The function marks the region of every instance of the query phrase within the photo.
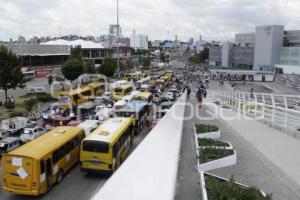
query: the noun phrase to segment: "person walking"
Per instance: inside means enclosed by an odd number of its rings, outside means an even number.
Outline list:
[[[187,88],[187,99],[190,99],[191,89],[188,85]]]
[[[202,98],[203,93],[203,89],[200,87],[199,87],[196,92],[197,102],[198,100],[198,105],[201,109],[202,105],[203,97]]]

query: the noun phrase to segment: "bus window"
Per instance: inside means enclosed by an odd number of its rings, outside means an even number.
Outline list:
[[[108,153],[109,151],[109,144],[104,142],[96,141],[84,141],[83,144],[83,151],[91,152],[102,153]]]

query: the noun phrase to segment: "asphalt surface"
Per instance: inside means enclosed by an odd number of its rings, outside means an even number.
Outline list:
[[[33,200],[31,199],[38,200],[87,200],[91,198],[94,194],[96,192],[105,184],[109,177],[98,175],[91,175],[85,176],[80,173],[79,165],[76,165],[73,169],[66,174],[63,180],[59,185],[55,185],[48,193],[39,197],[22,196],[8,193],[4,192],[0,189],[0,200]],[[149,132],[149,128],[145,128],[145,130],[136,137],[133,144],[132,152],[143,140]],[[2,188],[2,170],[0,165],[0,188]]]
[[[14,97],[16,100],[19,97],[27,94],[29,87],[45,87],[46,90],[50,89],[49,88],[49,86],[47,78],[38,78],[26,83],[26,87],[24,88],[17,88],[14,90],[8,90],[8,97]],[[5,100],[5,92],[2,90],[0,90],[0,101],[4,102]]]

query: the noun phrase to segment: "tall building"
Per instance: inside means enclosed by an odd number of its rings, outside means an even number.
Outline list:
[[[255,42],[255,33],[240,33],[235,35],[235,43],[240,46],[254,46]]]
[[[131,36],[130,42],[130,46],[136,50],[139,49],[144,50],[148,50],[148,36],[143,34],[136,34],[136,31],[134,30]]]
[[[108,41],[110,46],[112,46],[112,45],[117,43],[117,39],[119,35],[119,38],[122,37],[122,30],[120,25],[110,25],[109,28]]]
[[[255,40],[254,64],[254,70],[269,70],[270,68],[274,68],[275,64],[281,63],[280,62],[280,54],[281,48],[283,44],[284,28],[284,26],[280,25],[272,25],[268,26],[260,26],[256,27]]]

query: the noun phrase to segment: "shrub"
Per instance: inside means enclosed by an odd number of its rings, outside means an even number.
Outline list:
[[[219,130],[219,128],[218,127],[214,125],[200,124],[198,124],[194,125],[196,126],[196,130],[197,134],[199,134],[211,132],[215,132]]]
[[[228,143],[216,140],[203,138],[199,138],[198,141],[199,146],[214,146],[225,147],[229,147],[230,145]]]
[[[46,103],[54,101],[55,101],[57,100],[50,95],[51,94],[45,93],[40,93],[36,95],[36,98],[39,102]]]
[[[56,81],[61,82],[65,81],[65,78],[60,76],[57,76],[53,79]]]
[[[34,98],[32,99],[31,99],[24,101],[25,108],[27,112],[31,112],[36,105],[38,104],[38,100]]]
[[[234,154],[234,150],[221,149],[211,148],[208,148],[204,149],[200,149],[199,152],[199,159],[200,163],[206,163],[211,161],[220,159],[225,157],[230,156]]]
[[[229,181],[220,180],[220,179],[211,176],[205,175],[206,188],[209,200],[231,199],[242,200],[272,200],[272,196],[268,194],[265,198],[261,193],[260,190],[254,187],[246,188],[248,187],[241,186],[235,183],[234,182],[233,180]]]
[[[9,117],[12,118],[16,117],[20,117],[24,116],[24,113],[19,111],[14,111],[10,113],[9,112]]]
[[[5,104],[5,108],[8,109],[14,109],[15,107],[15,103],[7,102]]]

